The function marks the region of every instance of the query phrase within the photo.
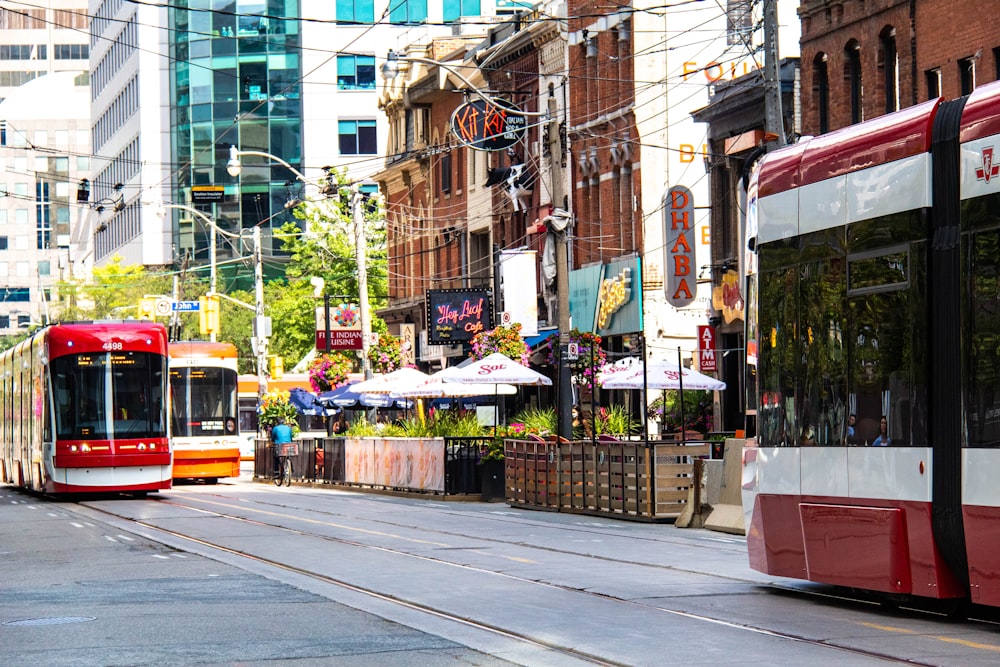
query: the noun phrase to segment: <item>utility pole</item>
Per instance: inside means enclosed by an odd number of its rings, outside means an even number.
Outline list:
[[[558,104],[554,89],[550,87],[548,102],[548,132],[549,166],[551,181],[551,196],[553,211],[549,221],[549,233],[554,234],[556,243],[556,278],[558,321],[560,345],[558,389],[558,430],[561,437],[572,440],[572,417],[573,397],[570,368],[566,358],[570,332],[568,243],[572,222],[565,202],[562,137]]]
[[[364,215],[364,198],[357,185],[352,188],[352,213],[355,232],[358,278],[359,300],[359,306],[362,334],[362,365],[366,379],[371,379],[373,375],[372,367],[369,357],[371,341],[371,320],[368,297],[367,266],[367,244]]]
[[[786,144],[782,108],[779,70],[778,47],[778,35],[776,11],[777,0],[763,0],[764,55],[765,111],[765,133],[769,135],[767,143],[769,149],[777,148]]]
[[[263,268],[260,224],[253,226],[255,281],[255,309],[254,334],[256,345],[258,385],[258,405],[262,405],[264,396],[267,391],[267,366],[268,338],[271,333],[271,324],[270,319],[264,315],[264,299]]]

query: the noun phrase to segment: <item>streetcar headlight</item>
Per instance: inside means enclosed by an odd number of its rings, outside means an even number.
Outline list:
[[[80,447],[81,452],[90,452],[91,448],[89,444],[83,443]]]
[[[74,452],[74,453],[78,451],[78,447],[75,445],[71,445],[69,448],[70,452]]]
[[[137,449],[141,451],[145,451],[146,449],[146,444],[140,442],[137,447]]]

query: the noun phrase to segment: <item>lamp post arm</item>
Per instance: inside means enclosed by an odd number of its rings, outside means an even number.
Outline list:
[[[254,305],[241,301],[223,293],[212,291],[205,296],[217,296],[249,310],[256,312],[258,308]]]
[[[387,62],[395,61],[412,62],[420,63],[443,68],[457,77],[470,89],[493,106],[502,106],[493,96],[483,90],[473,83],[454,66],[448,63],[439,61],[432,59],[419,56],[401,56],[390,50]],[[541,111],[537,112],[521,110],[519,109],[516,113],[525,116],[529,116],[544,117],[548,115],[549,111]]]
[[[236,156],[257,156],[267,158],[283,166],[293,173],[297,178],[305,183],[311,183],[311,181],[303,174],[286,161],[270,153],[259,151],[238,149],[234,146],[230,150]]]

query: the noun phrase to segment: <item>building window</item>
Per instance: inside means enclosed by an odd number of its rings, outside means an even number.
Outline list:
[[[452,157],[450,153],[446,153],[441,156],[439,164],[440,168],[440,189],[441,193],[447,195],[451,193],[452,187]]]
[[[10,329],[10,315],[0,315],[0,329]]]
[[[400,0],[397,5],[395,2],[391,6],[389,16],[391,24],[411,24],[420,23],[426,20],[427,16],[427,0]]]
[[[852,125],[864,121],[863,106],[863,92],[860,45],[857,41],[851,40],[845,50],[845,78],[848,82],[851,118]]]
[[[896,28],[886,27],[880,35],[881,57],[883,70],[885,98],[885,113],[890,113],[900,109],[899,92],[899,61],[896,43]]]
[[[336,17],[337,23],[357,23],[374,24],[374,0],[337,0],[336,5]]]
[[[967,95],[973,92],[976,86],[976,72],[975,68],[976,62],[976,57],[971,57],[958,60],[959,75],[961,95]]]
[[[817,103],[818,121],[818,133],[823,134],[830,130],[829,123],[829,87],[828,58],[825,53],[821,53],[816,56],[813,65],[814,92]]]
[[[0,250],[7,250],[8,248],[8,237],[4,236],[3,236],[1,237],[0,238]]]
[[[374,56],[341,55],[337,57],[338,79],[338,90],[375,90],[375,60]]]
[[[444,22],[453,22],[464,16],[479,16],[481,13],[480,0],[444,0],[443,7],[443,18]]]
[[[87,45],[75,44],[56,44],[53,49],[54,53],[54,59],[59,60],[84,60],[89,58],[89,48]]]
[[[360,155],[377,154],[376,120],[340,120],[338,124],[339,130],[339,147],[341,155]]]
[[[942,80],[941,70],[939,68],[935,68],[925,71],[925,76],[928,94],[928,99],[935,99],[941,96]]]
[[[28,302],[30,298],[30,290],[26,287],[21,288],[13,287],[8,287],[6,288],[0,288],[0,302]]]

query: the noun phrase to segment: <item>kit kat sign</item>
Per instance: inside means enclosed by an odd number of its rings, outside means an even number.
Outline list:
[[[694,301],[696,288],[696,275],[694,271],[696,265],[694,223],[694,206],[693,197],[690,190],[683,186],[675,186],[668,191],[663,202],[664,222],[664,269],[665,277],[664,284],[666,300],[677,309],[686,306]]]
[[[492,316],[492,306],[489,293],[485,290],[431,290],[426,293],[426,307],[428,319],[428,344],[453,344],[471,341],[477,333],[493,329]]]
[[[478,99],[464,103],[456,109],[451,118],[451,127],[454,134],[463,144],[477,150],[492,151],[504,150],[514,145],[523,137],[526,126],[526,118],[514,104],[501,100],[495,100],[496,104],[482,99]]]

